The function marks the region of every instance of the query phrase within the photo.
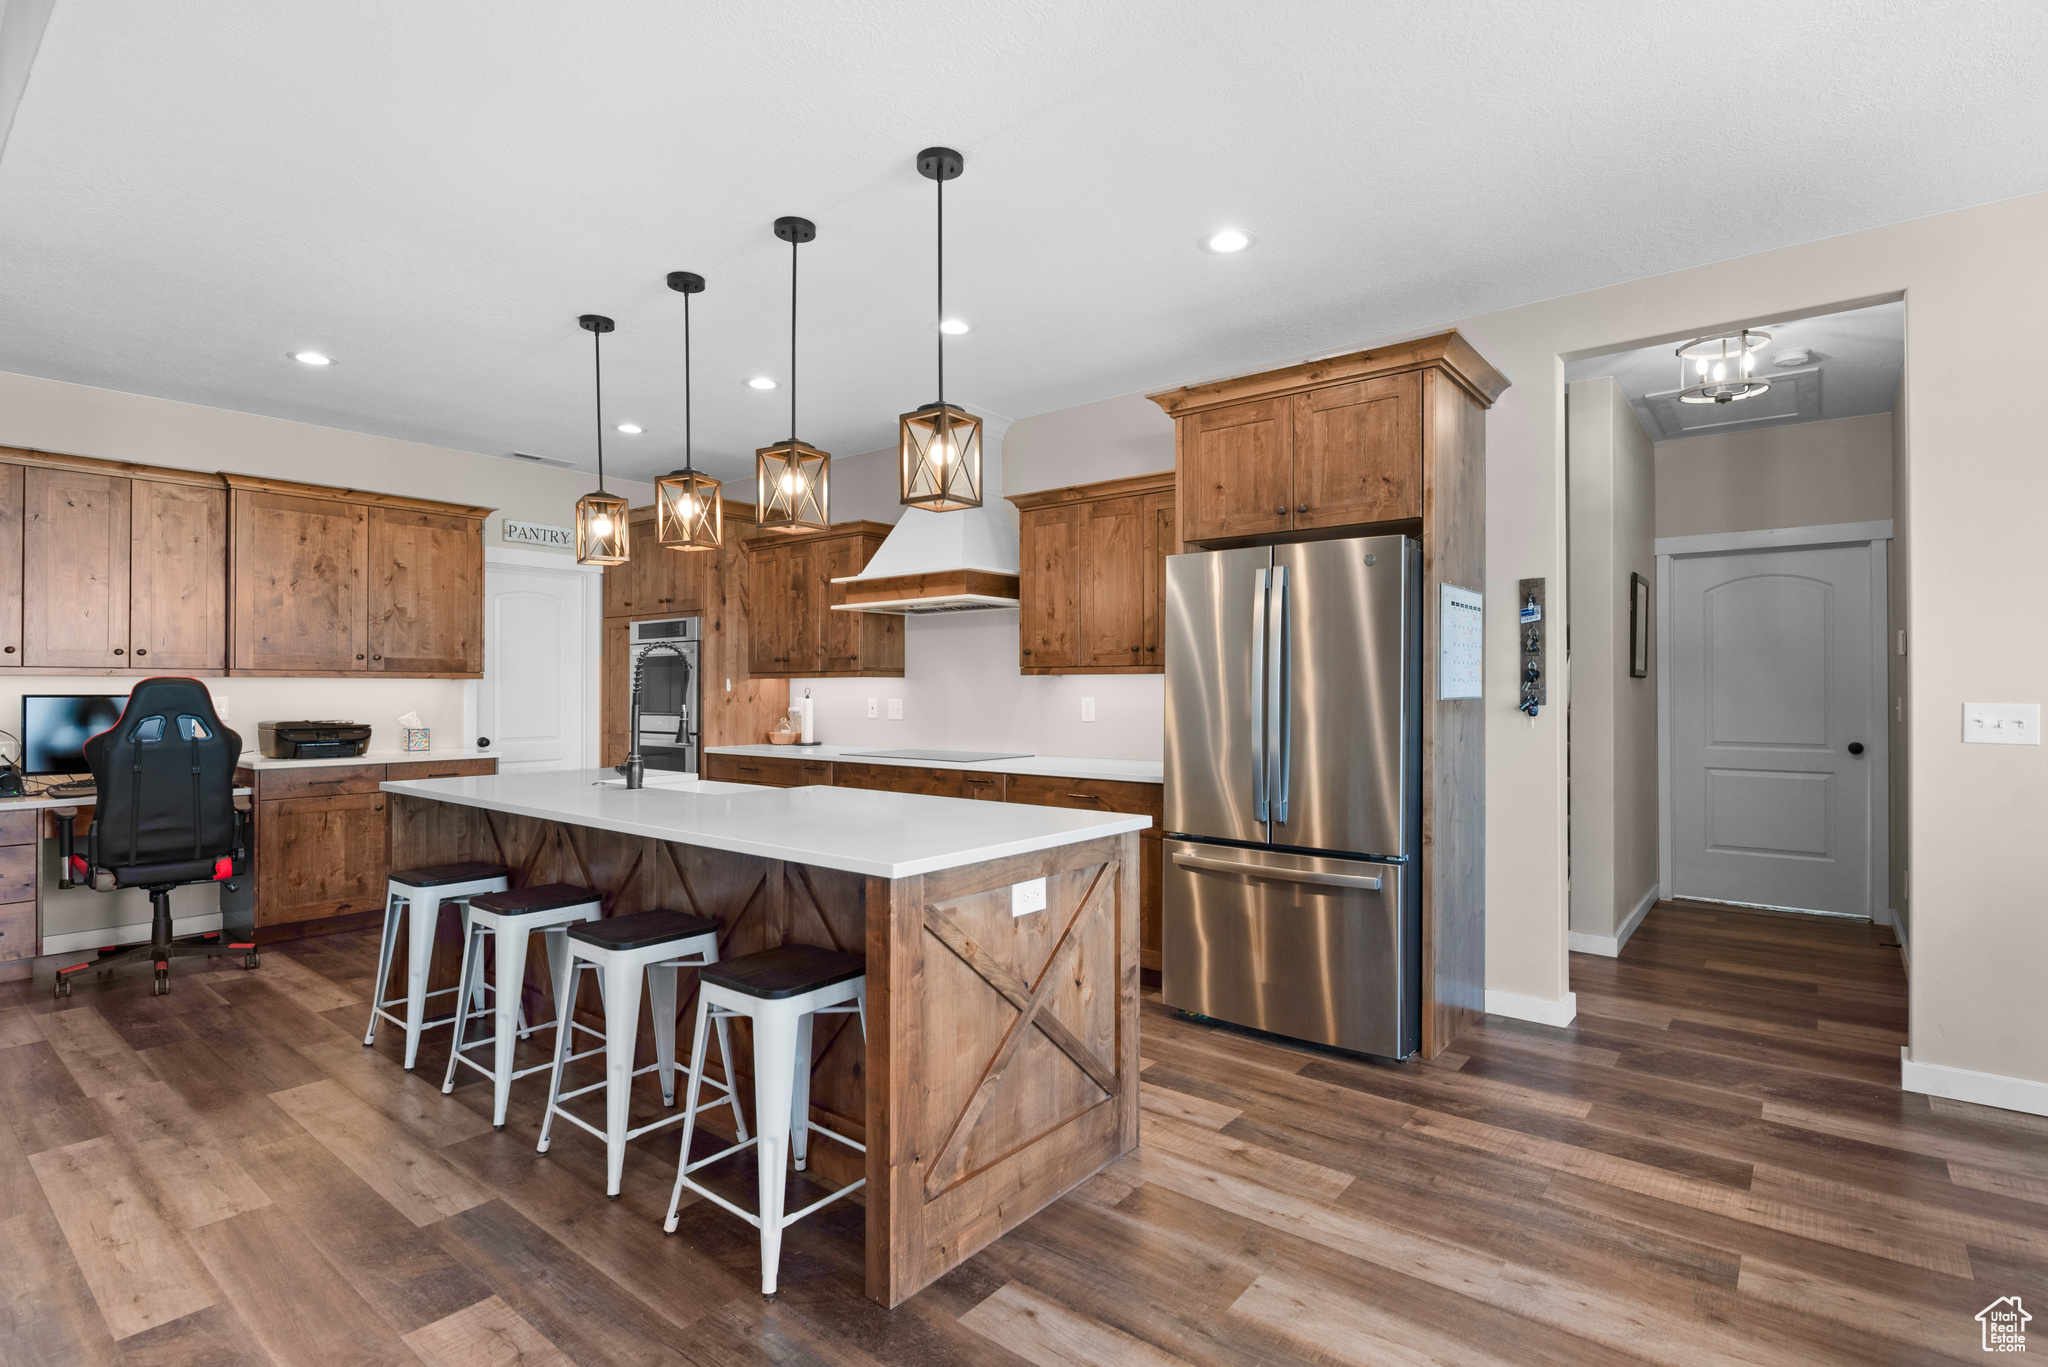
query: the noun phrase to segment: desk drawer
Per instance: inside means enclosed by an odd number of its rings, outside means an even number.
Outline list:
[[[38,844],[0,846],[0,904],[35,900],[37,895],[37,864],[40,848]]]
[[[386,781],[418,780],[450,777],[491,775],[496,773],[497,761],[492,758],[394,763],[386,766]]]
[[[293,769],[266,769],[257,771],[257,796],[260,801],[374,792],[385,778],[387,765],[313,767]]]
[[[0,812],[0,846],[11,846],[31,844],[38,838],[39,824],[39,812],[34,810]]]
[[[0,963],[35,956],[38,948],[37,931],[37,903],[33,900],[0,904]]]
[[[1159,785],[1114,781],[1064,778],[1033,775],[1011,775],[1007,777],[1006,798],[1009,802],[1151,816],[1156,830],[1163,812],[1163,788]]]

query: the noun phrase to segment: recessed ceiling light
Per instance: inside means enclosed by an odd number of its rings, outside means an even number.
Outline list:
[[[746,381],[748,387],[758,390],[771,390],[777,387],[777,382],[772,378],[765,376],[755,376]]]
[[[316,367],[324,367],[333,364],[332,359],[326,355],[316,351],[304,350],[287,354],[292,359],[306,365]]]
[[[971,325],[964,320],[957,318],[948,318],[937,324],[938,330],[948,335],[962,335],[971,331]]]
[[[1787,368],[1805,366],[1813,360],[1813,353],[1807,349],[1794,349],[1779,353],[1771,359],[1774,367]]]
[[[627,422],[617,424],[615,430],[623,434],[632,435],[641,434],[644,430],[639,424]]]
[[[1242,251],[1253,245],[1256,240],[1253,235],[1238,229],[1224,229],[1204,237],[1199,244],[1203,250],[1218,254],[1229,254]]]

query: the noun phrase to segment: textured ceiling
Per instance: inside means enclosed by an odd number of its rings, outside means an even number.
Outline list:
[[[1630,0],[1509,5],[863,0],[824,5],[509,0],[315,4],[58,0],[0,166],[0,368],[490,452],[590,460],[589,342],[574,315],[609,312],[608,414],[648,430],[606,442],[621,474],[667,469],[680,447],[680,300],[661,281],[678,267],[710,278],[696,308],[698,447],[724,475],[749,470],[751,448],[787,435],[786,393],[746,390],[748,374],[785,376],[788,249],[769,235],[777,214],[807,214],[821,233],[805,252],[800,435],[842,453],[890,444],[897,413],[932,399],[931,189],[910,164],[919,147],[944,142],[966,153],[967,175],[949,187],[950,305],[976,329],[950,346],[949,394],[1009,418],[1311,354],[1500,307],[2048,188],[2038,131],[2048,123],[2048,5],[1855,2],[1774,8],[1751,24]],[[1241,257],[1203,254],[1197,236],[1229,223],[1259,236]],[[301,346],[330,351],[339,364],[317,372],[284,359]]]
[[[1675,400],[1680,387],[1676,342],[1567,362],[1567,381],[1613,376],[1654,441],[1892,411],[1904,364],[1905,303],[1895,302],[1784,322],[1753,324],[1772,339],[1757,351],[1757,374],[1772,381],[1765,394],[1725,404],[1681,404]],[[1777,365],[1776,357],[1804,351],[1809,358],[1795,364]]]

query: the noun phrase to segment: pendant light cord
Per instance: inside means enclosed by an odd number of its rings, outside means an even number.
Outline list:
[[[944,425],[944,351],[945,337],[944,326],[945,316],[943,302],[943,196],[944,178],[935,179],[937,190],[937,269],[936,278],[938,338],[937,357],[938,400],[940,407],[939,421]]]
[[[797,313],[798,283],[798,248],[797,233],[791,232],[792,266],[790,355],[790,439],[793,448],[797,440],[796,401]]]
[[[692,419],[691,402],[690,295],[685,292],[685,401],[686,423],[686,472],[693,472]]]
[[[596,412],[598,493],[604,493],[603,466],[602,373],[601,368],[601,333],[593,329],[594,367],[594,386],[596,402]]]

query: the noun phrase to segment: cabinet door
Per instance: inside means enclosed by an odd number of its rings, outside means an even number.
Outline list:
[[[1020,520],[1020,666],[1025,669],[1053,669],[1077,665],[1080,647],[1079,610],[1080,561],[1083,523],[1088,509],[1084,504],[1028,509]]]
[[[268,926],[373,910],[382,905],[387,873],[385,796],[380,792],[258,802],[257,807],[257,925]]]
[[[24,470],[23,587],[23,661],[24,665],[122,669],[130,665],[130,481],[124,477],[30,466]]]
[[[755,676],[781,674],[787,653],[788,579],[788,547],[760,547],[748,551],[748,671]]]
[[[367,653],[368,518],[366,505],[328,499],[238,490],[233,497],[231,660],[236,669],[317,673],[365,670]]]
[[[1236,405],[1183,418],[1180,436],[1181,483],[1188,502],[1185,538],[1195,541],[1268,534],[1292,528],[1293,434],[1290,399],[1284,397]]]
[[[17,465],[0,465],[0,667],[22,665],[23,615],[23,562],[22,557],[24,468]]]
[[[666,564],[666,580],[663,602],[665,611],[697,614],[705,611],[707,602],[714,601],[708,593],[717,557],[716,552],[705,550],[682,550],[660,547],[660,557]]]
[[[1166,561],[1169,556],[1178,553],[1180,544],[1174,495],[1170,491],[1146,496],[1141,500],[1141,518],[1145,531],[1145,581],[1143,594],[1142,659],[1145,666],[1163,671],[1164,659],[1163,645],[1166,589]]]
[[[838,786],[901,793],[908,793],[959,798],[965,796],[964,776],[961,771],[927,769],[909,766],[854,763],[841,761],[834,764],[833,785]]]
[[[1294,396],[1295,528],[1300,529],[1339,527],[1421,516],[1422,445],[1421,440],[1422,374],[1408,373],[1343,385]]]
[[[603,587],[603,612],[604,616],[645,615],[658,611],[657,594],[647,572],[648,562],[653,558],[645,549],[655,541],[653,520],[634,520],[629,525],[629,549],[631,556],[625,564],[605,566],[602,571]]]
[[[369,670],[408,674],[478,674],[482,667],[483,561],[480,522],[470,518],[373,506],[368,509],[369,564],[374,567],[369,590]]]
[[[1133,668],[1143,666],[1144,593],[1146,579],[1145,532],[1140,499],[1135,496],[1102,500],[1085,505],[1079,590],[1080,664],[1085,667]]]
[[[867,543],[855,535],[813,544],[812,553],[819,567],[817,579],[820,668],[826,672],[853,672],[876,667],[871,647],[870,619],[884,615],[835,611],[832,605],[845,602],[845,586],[832,583],[834,579],[857,575],[869,557]],[[900,655],[895,663],[900,668]]]
[[[147,669],[224,669],[227,663],[227,495],[225,489],[139,479],[132,481],[131,636],[135,665]]]

